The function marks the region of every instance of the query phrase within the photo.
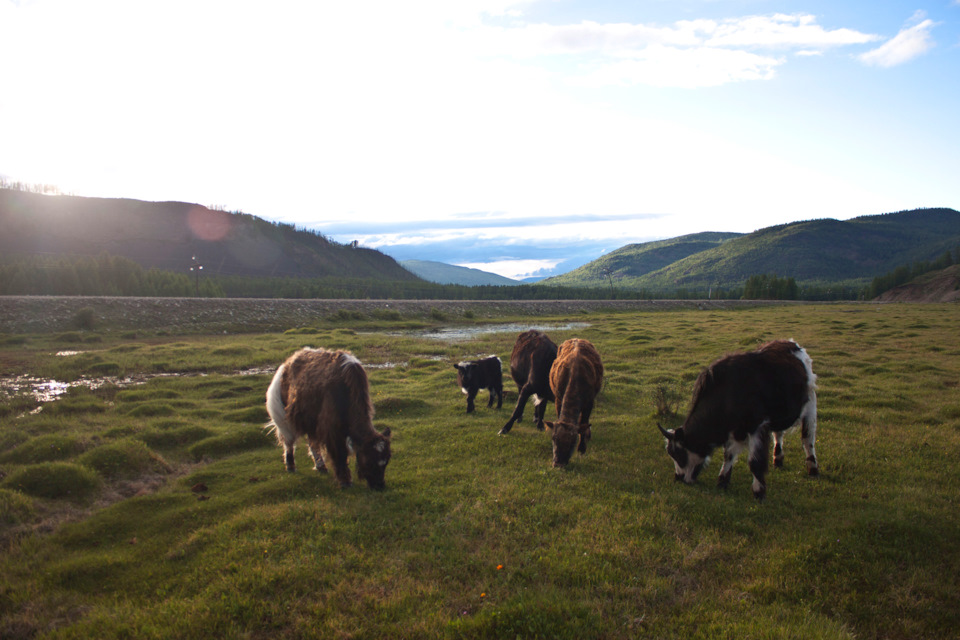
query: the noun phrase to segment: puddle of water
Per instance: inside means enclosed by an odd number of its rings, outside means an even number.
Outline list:
[[[85,387],[93,390],[108,385],[124,388],[145,383],[154,378],[167,377],[206,376],[206,373],[168,373],[140,374],[124,377],[81,378],[71,383],[27,376],[0,377],[0,401],[18,394],[30,394],[38,404],[55,401],[72,387]],[[518,333],[532,329],[544,331],[565,331],[590,327],[588,322],[570,322],[561,324],[545,325],[535,325],[519,323],[510,323],[463,327],[449,327],[437,329],[394,332],[364,332],[368,335],[375,333],[382,335],[401,336],[413,336],[449,342],[460,342],[470,340],[478,336],[497,333]],[[275,365],[244,369],[233,373],[239,376],[272,374],[276,369]],[[364,363],[364,367],[371,370],[386,369],[407,366],[408,361],[371,364]],[[66,357],[78,355],[85,352],[66,350],[57,352],[56,356]],[[429,359],[444,359],[434,356],[417,356]]]
[[[532,329],[543,331],[565,331],[590,327],[589,323],[583,322],[569,322],[569,323],[549,325],[535,325],[520,323],[510,323],[463,327],[449,327],[437,329],[393,332],[375,332],[381,334],[395,336],[412,336],[442,341],[455,342],[466,341],[482,335],[498,333],[519,333]]]

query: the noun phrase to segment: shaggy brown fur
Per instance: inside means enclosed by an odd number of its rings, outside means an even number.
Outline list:
[[[351,443],[356,452],[358,477],[367,481],[371,488],[380,489],[384,487],[384,470],[390,458],[390,428],[379,434],[372,425],[374,411],[370,399],[368,378],[360,362],[349,352],[305,348],[293,354],[277,371],[267,393],[267,406],[279,443],[284,446],[284,460],[289,471],[295,471],[294,448],[297,437],[306,436],[318,471],[326,471],[323,454],[332,462],[337,479],[344,488],[352,484],[348,461]]]
[[[603,377],[603,366],[598,352],[592,343],[583,339],[570,339],[561,344],[558,355],[550,370],[550,386],[556,399],[557,421],[544,423],[553,433],[554,466],[565,466],[569,461],[575,447],[582,455],[586,450],[586,446],[592,435],[589,419],[594,406],[595,399],[602,387]]]

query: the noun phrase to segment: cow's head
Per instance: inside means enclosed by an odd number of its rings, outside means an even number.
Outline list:
[[[360,478],[366,480],[371,489],[380,490],[385,489],[385,469],[390,460],[391,454],[390,441],[391,431],[388,426],[384,431],[367,440],[356,452],[357,464],[357,474]]]
[[[580,438],[580,430],[578,425],[572,425],[562,421],[554,422],[545,421],[544,424],[548,430],[552,432],[553,450],[553,467],[565,467],[568,463],[577,445]],[[589,433],[589,424],[587,428]]]
[[[465,393],[470,389],[477,385],[479,367],[476,363],[468,362],[462,362],[453,366],[458,371],[457,383]]]
[[[684,482],[688,484],[693,484],[707,462],[707,458],[689,450],[686,446],[683,426],[677,429],[666,430],[658,423],[658,428],[666,439],[666,449],[675,464],[675,480]]]

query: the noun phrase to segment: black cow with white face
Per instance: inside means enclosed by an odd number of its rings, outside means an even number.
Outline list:
[[[804,349],[793,341],[779,340],[766,344],[754,351],[725,356],[712,364],[700,374],[695,383],[691,409],[683,425],[675,430],[666,430],[657,425],[667,441],[667,451],[675,463],[675,480],[693,484],[716,448],[724,446],[724,462],[718,478],[718,487],[728,487],[735,458],[746,448],[749,452],[749,466],[754,478],[752,489],[756,498],[761,501],[766,495],[765,475],[768,467],[770,433],[775,439],[775,467],[783,466],[783,437],[785,431],[800,422],[808,474],[815,477],[819,472],[815,449],[817,418],[815,375],[812,370],[812,360]]]
[[[481,389],[487,389],[490,394],[488,402],[488,408],[493,406],[495,395],[497,399],[497,409],[502,408],[503,394],[502,365],[499,357],[493,355],[486,358],[477,360],[461,362],[453,366],[457,371],[457,383],[467,398],[467,413],[473,412],[475,407],[474,400]]]

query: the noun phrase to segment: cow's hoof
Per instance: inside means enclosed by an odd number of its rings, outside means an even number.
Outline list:
[[[324,474],[328,473],[328,469],[325,467],[316,467],[313,469],[319,473],[324,473]]]
[[[296,470],[295,467],[287,467],[286,470],[289,473],[295,473]]]
[[[818,477],[820,474],[818,467],[813,466],[815,467],[810,467],[808,470],[808,475],[811,477]]]
[[[346,483],[341,483],[341,489],[346,490],[346,489],[350,489],[353,485],[353,483],[352,482],[348,482]]]
[[[775,458],[774,461],[774,467],[778,469],[782,469],[784,465],[784,461],[783,458]]]
[[[728,488],[731,478],[729,474],[725,475],[718,476],[717,483],[717,487],[724,490]]]
[[[511,429],[509,429],[505,427],[498,431],[498,435],[503,436],[508,434],[510,430]]]

